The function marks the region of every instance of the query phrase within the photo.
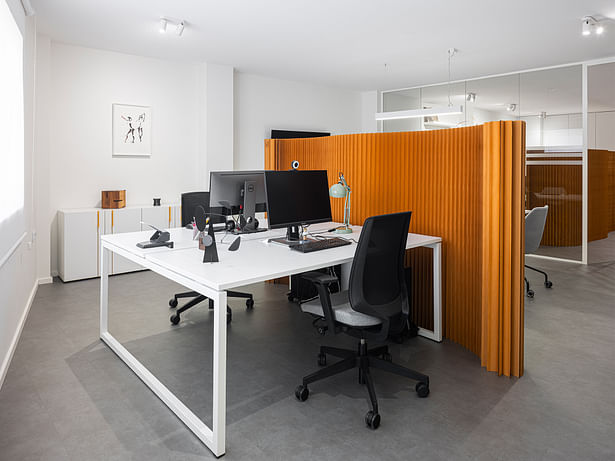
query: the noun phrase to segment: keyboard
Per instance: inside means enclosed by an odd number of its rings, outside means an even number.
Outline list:
[[[292,245],[291,249],[301,252],[306,253],[332,248],[348,245],[352,243],[350,240],[334,237],[335,238],[330,238],[314,240],[310,240],[300,244]]]

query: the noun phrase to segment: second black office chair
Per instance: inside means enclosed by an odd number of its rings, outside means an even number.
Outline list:
[[[418,397],[426,397],[429,393],[429,376],[393,363],[387,345],[368,349],[367,339],[382,342],[390,335],[400,333],[408,322],[409,304],[403,264],[411,212],[369,217],[364,224],[352,264],[348,291],[333,294],[329,294],[328,285],[337,282],[337,278],[327,274],[312,272],[302,275],[317,285],[319,300],[301,304],[302,310],[316,317],[315,326],[335,334],[342,332],[360,339],[356,351],[325,346],[321,346],[317,361],[320,366],[326,366],[327,355],[338,357],[342,360],[304,377],[301,385],[296,388],[295,395],[301,401],[308,400],[309,384],[354,368],[359,368],[359,382],[367,386],[371,407],[364,418],[368,427],[375,429],[381,424],[376,394],[370,368],[375,368],[418,381],[415,387]]]
[[[182,228],[192,223],[194,216],[194,210],[198,205],[203,206],[207,213],[210,211],[209,204],[209,192],[191,192],[187,193],[183,193],[181,197],[182,223]],[[190,291],[175,294],[169,301],[169,306],[175,309],[178,305],[178,299],[187,298],[193,298],[184,305],[177,309],[170,319],[172,324],[177,325],[180,321],[180,314],[206,300],[209,300],[209,308],[213,310],[213,301],[205,296],[195,291]],[[254,305],[252,294],[228,290],[227,297],[241,298],[246,299],[246,305],[248,309],[252,309]],[[227,323],[232,322],[232,312],[229,306],[227,306]],[[213,222],[224,222],[225,218],[213,215],[211,218]],[[214,210],[218,212],[223,210]]]

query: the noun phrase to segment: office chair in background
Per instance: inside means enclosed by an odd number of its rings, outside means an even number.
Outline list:
[[[408,321],[409,305],[403,264],[411,212],[406,212],[370,217],[365,221],[352,264],[349,289],[340,293],[330,294],[327,285],[338,282],[336,277],[318,272],[310,272],[302,276],[316,284],[320,299],[300,305],[303,311],[317,317],[315,324],[319,329],[325,329],[335,334],[342,332],[359,338],[358,350],[349,350],[321,345],[318,360],[319,366],[325,366],[327,354],[343,359],[303,378],[302,384],[297,387],[295,394],[298,400],[306,401],[309,395],[308,384],[354,368],[359,368],[359,383],[367,385],[371,406],[365,417],[366,425],[374,430],[379,427],[380,419],[376,394],[370,368],[376,368],[418,381],[415,388],[419,397],[426,397],[429,393],[429,380],[428,376],[393,363],[387,345],[368,350],[367,340],[382,342],[390,335],[401,332]]]
[[[525,217],[525,253],[526,255],[535,253],[539,247],[542,239],[548,211],[548,205],[544,205],[546,206],[533,208]],[[547,273],[543,271],[525,264],[525,268],[535,271],[543,275],[545,280],[544,283],[545,287],[551,288],[553,284],[548,278]],[[524,277],[526,288],[527,297],[534,298],[534,292],[530,287],[529,281]]]
[[[195,208],[200,205],[206,210],[206,214],[210,212],[209,199],[209,192],[190,192],[181,194],[182,227],[185,227],[193,222]],[[177,325],[180,321],[180,314],[202,302],[208,299],[207,297],[195,291],[190,291],[175,294],[169,301],[169,306],[175,309],[178,305],[178,299],[185,298],[193,298],[175,311],[170,320],[173,325]],[[254,305],[252,294],[228,290],[227,297],[241,298],[246,299],[246,305],[248,309],[252,309]],[[210,218],[214,223],[225,222],[225,219],[221,216],[212,215]],[[227,305],[227,323],[232,322],[232,313],[231,308]],[[213,310],[213,301],[209,299],[209,308]]]

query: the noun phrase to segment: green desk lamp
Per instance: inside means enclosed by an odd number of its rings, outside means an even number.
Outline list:
[[[342,172],[339,172],[339,181],[331,186],[329,190],[329,196],[336,198],[345,198],[344,217],[344,226],[336,229],[334,233],[341,234],[345,234],[352,233],[349,223],[350,215],[350,208],[351,204],[350,199],[351,190],[346,181]]]

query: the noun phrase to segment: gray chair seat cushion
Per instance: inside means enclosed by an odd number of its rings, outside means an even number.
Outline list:
[[[367,327],[379,325],[382,323],[380,319],[353,310],[349,302],[348,291],[344,291],[337,293],[331,294],[331,301],[336,321],[349,326],[360,327]],[[301,304],[302,311],[308,313],[323,317],[324,315],[320,299]]]

